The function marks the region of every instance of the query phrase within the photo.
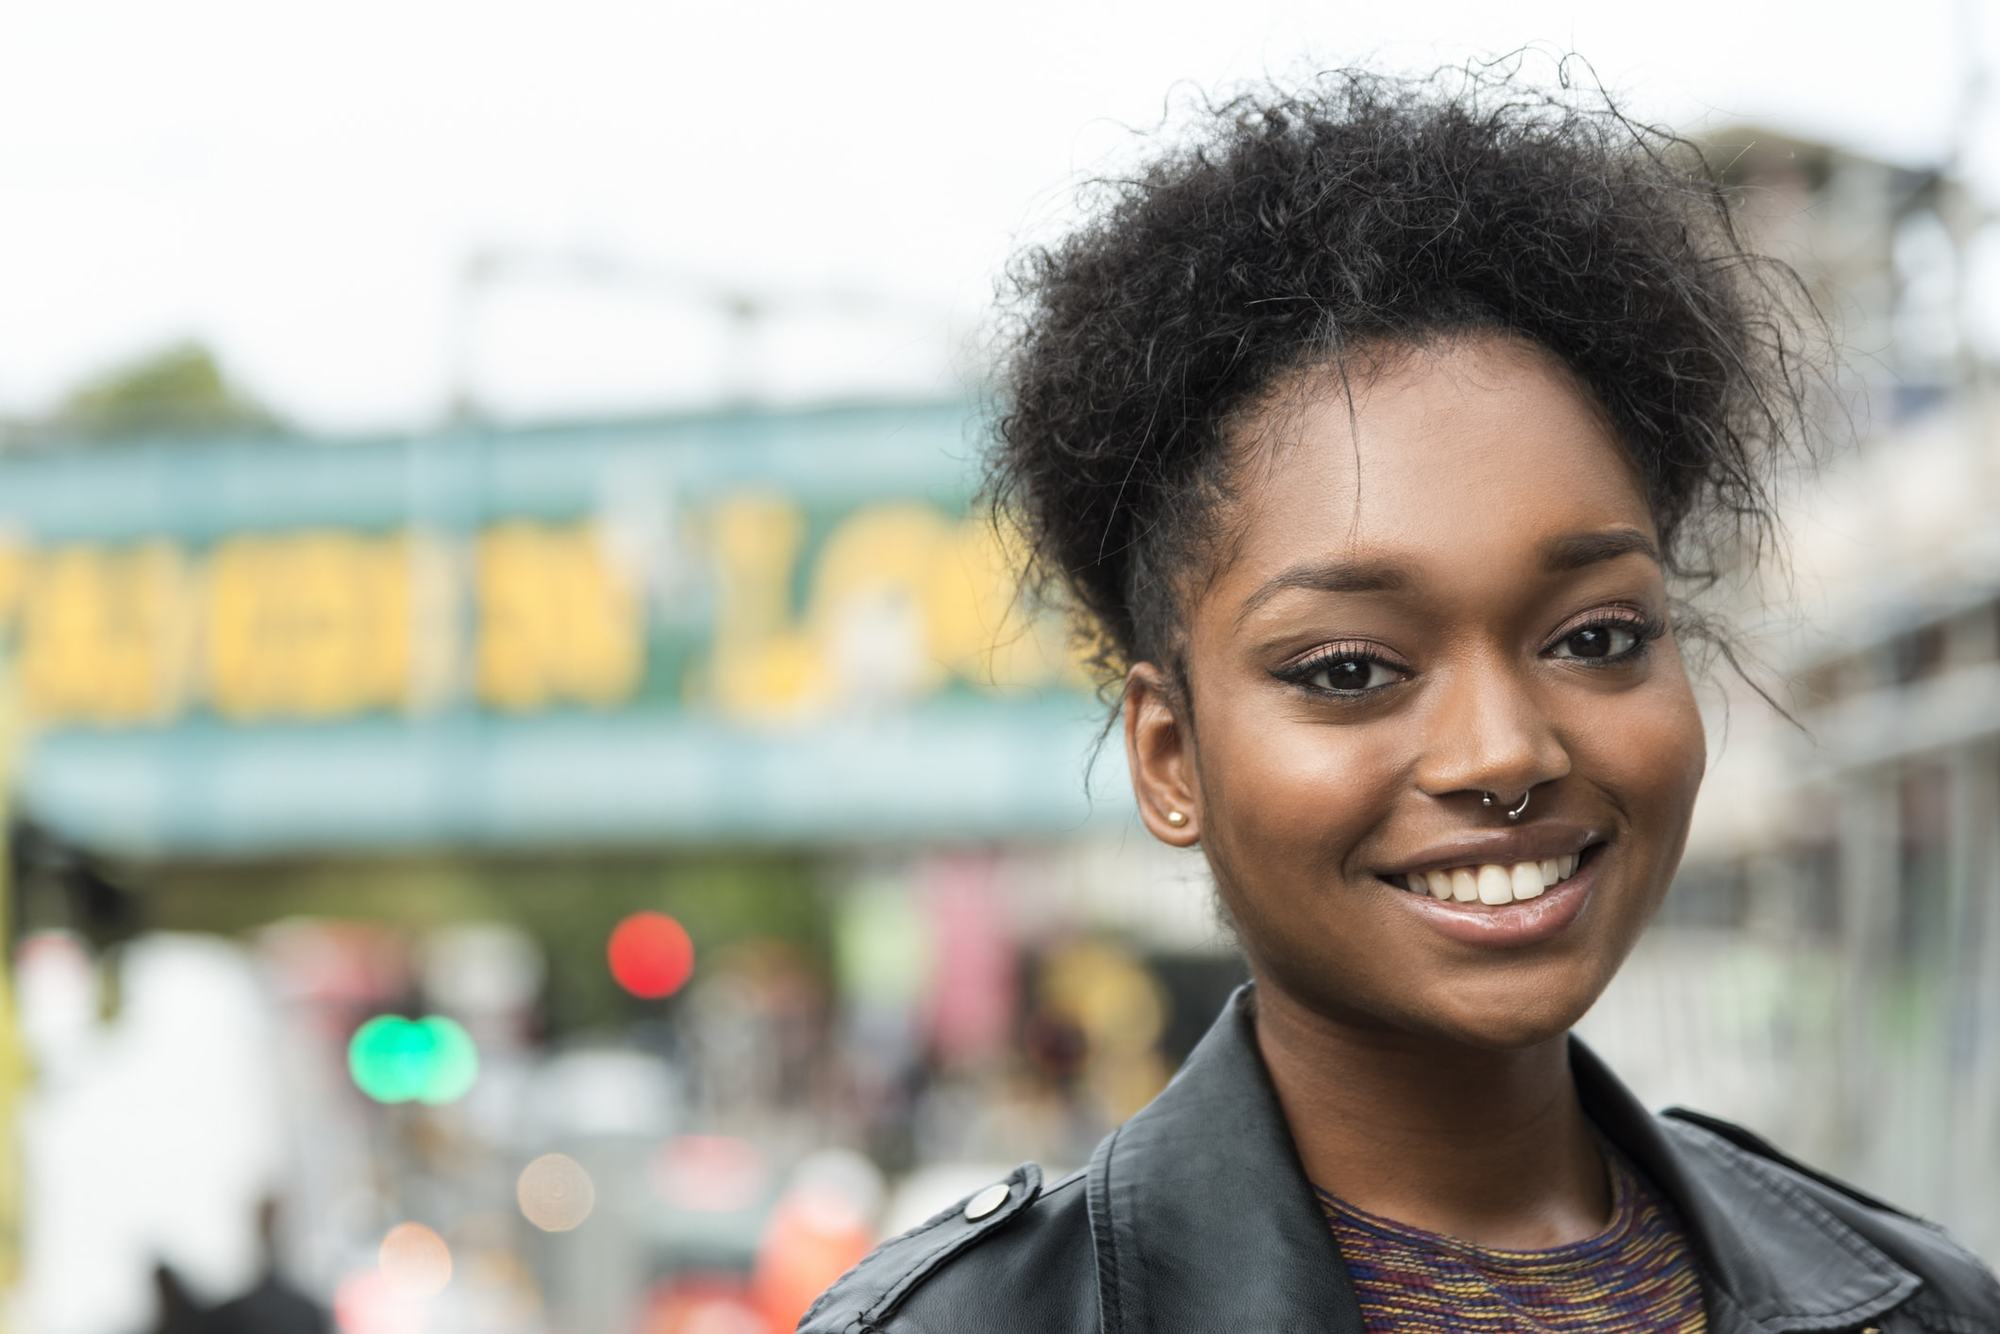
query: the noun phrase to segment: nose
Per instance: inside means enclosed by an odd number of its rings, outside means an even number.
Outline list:
[[[1570,773],[1571,757],[1536,691],[1517,673],[1495,662],[1468,663],[1436,683],[1435,705],[1426,721],[1423,748],[1416,771],[1417,787],[1440,800],[1468,793],[1475,802],[1486,792],[1494,793],[1495,809],[1512,809],[1524,793]]]

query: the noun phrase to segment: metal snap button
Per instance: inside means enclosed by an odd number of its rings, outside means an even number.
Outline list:
[[[970,1199],[964,1207],[963,1214],[967,1221],[978,1221],[996,1212],[1010,1197],[1010,1187],[1004,1183],[997,1183],[981,1191]]]

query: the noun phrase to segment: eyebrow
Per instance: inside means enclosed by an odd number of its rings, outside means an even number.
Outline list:
[[[1248,597],[1236,617],[1238,625],[1279,593],[1295,589],[1325,593],[1366,593],[1407,592],[1415,586],[1416,577],[1408,567],[1389,561],[1333,561],[1296,564],[1271,578]],[[1542,566],[1547,573],[1566,573],[1631,554],[1642,555],[1658,566],[1661,557],[1653,540],[1634,528],[1615,528],[1595,532],[1566,534],[1547,539],[1541,546]]]

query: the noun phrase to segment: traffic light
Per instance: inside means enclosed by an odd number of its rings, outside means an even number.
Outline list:
[[[369,1097],[381,1103],[419,1102],[429,1105],[444,1105],[465,1096],[476,1080],[479,1066],[477,1046],[463,1026],[448,1017],[433,1015],[414,1020],[387,1013],[370,1019],[357,1028],[348,1046],[349,1069],[356,1085]]]
[[[643,911],[622,919],[610,935],[607,951],[611,972],[619,985],[633,995],[647,999],[659,999],[677,992],[688,980],[694,968],[694,946],[688,933],[678,921],[662,912]]]

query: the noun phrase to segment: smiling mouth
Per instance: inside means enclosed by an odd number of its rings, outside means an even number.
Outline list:
[[[1556,858],[1510,863],[1477,863],[1426,872],[1381,877],[1385,883],[1398,890],[1442,901],[1498,907],[1534,899],[1568,879],[1594,858],[1604,845],[1601,841],[1586,847],[1579,853]]]

